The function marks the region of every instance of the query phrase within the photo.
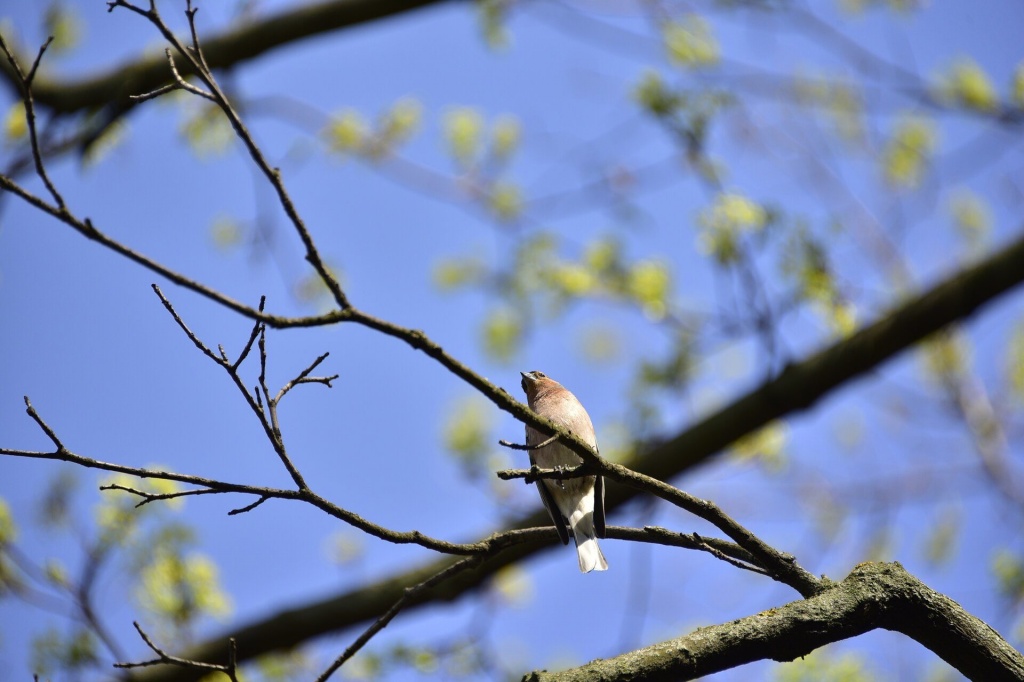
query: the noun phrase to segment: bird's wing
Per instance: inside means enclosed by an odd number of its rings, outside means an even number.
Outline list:
[[[549,483],[545,480],[536,481],[542,500],[550,515],[563,545],[569,544],[569,532],[565,521],[554,500],[548,487]]]
[[[593,515],[594,525],[597,537],[604,538],[606,530],[605,515],[605,492],[602,475],[596,476],[594,491],[594,510]]]
[[[569,543],[569,532],[565,521],[548,487],[548,482],[544,480],[538,480],[536,484],[543,503],[549,513],[563,546]],[[526,439],[527,445],[535,445],[547,439],[536,430],[526,427]],[[530,449],[529,456],[531,464],[536,464],[535,451]]]

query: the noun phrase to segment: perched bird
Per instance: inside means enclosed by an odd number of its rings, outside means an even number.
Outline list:
[[[579,567],[582,572],[607,570],[608,566],[597,542],[597,537],[604,537],[605,525],[603,480],[600,475],[563,480],[543,479],[536,482],[543,501],[564,545],[569,543],[568,529],[572,530],[578,554]],[[521,372],[522,384],[530,408],[539,415],[549,419],[572,432],[596,450],[597,446],[594,428],[588,414],[576,397],[560,384],[539,371]],[[567,446],[557,441],[540,448],[529,450],[531,463],[542,468],[574,467],[582,463],[582,459]],[[526,441],[528,446],[535,446],[548,440],[549,436],[526,425]]]

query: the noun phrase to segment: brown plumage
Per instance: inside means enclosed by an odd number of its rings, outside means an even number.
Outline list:
[[[542,498],[564,545],[569,543],[569,529],[573,533],[581,571],[606,570],[608,566],[597,542],[597,537],[603,537],[605,528],[603,479],[599,475],[561,481],[545,479],[536,482]],[[521,373],[522,386],[526,394],[529,407],[539,415],[549,419],[575,434],[597,450],[594,428],[588,414],[574,395],[557,382],[538,371]],[[581,457],[558,441],[530,451],[530,462],[542,468],[572,467],[582,463]],[[550,437],[526,425],[526,443],[532,446],[543,442]]]

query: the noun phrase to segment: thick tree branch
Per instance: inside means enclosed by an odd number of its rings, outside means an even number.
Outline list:
[[[1024,281],[1024,235],[1023,231],[1015,240],[988,258],[951,276],[932,288],[907,300],[880,319],[804,360],[787,365],[780,375],[737,399],[727,406],[653,449],[644,458],[644,465],[635,467],[656,478],[666,478],[709,460],[743,435],[753,432],[778,418],[807,410],[836,389],[869,372],[951,323],[965,320],[982,307]]]
[[[525,676],[523,682],[586,682],[690,680],[759,660],[791,661],[825,645],[881,628],[903,633],[922,644],[970,679],[988,682],[1013,682],[1024,679],[1024,655],[1012,648],[998,633],[949,598],[930,589],[896,563],[871,563],[858,566],[848,577],[822,594],[722,625],[701,628],[688,635],[560,673],[535,672]]]
[[[236,27],[203,41],[203,52],[210,69],[227,68],[262,55],[272,50],[307,38],[435,4],[441,0],[331,0],[290,9],[249,22],[240,22]],[[33,89],[37,102],[59,113],[68,114],[110,106],[129,108],[134,105],[129,96],[152,91],[173,81],[166,58],[161,54],[147,55],[93,77],[66,79],[37,77]],[[9,84],[16,87],[16,78],[10,64],[0,63],[0,73]],[[192,69],[185,66],[183,75],[191,75]]]

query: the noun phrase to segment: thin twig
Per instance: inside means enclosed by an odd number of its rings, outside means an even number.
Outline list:
[[[113,664],[115,668],[126,669],[141,668],[167,664],[194,669],[221,672],[227,675],[233,681],[237,680],[236,664],[237,660],[236,647],[233,639],[229,639],[229,664],[221,665],[181,658],[168,654],[155,644],[135,620],[133,625],[145,643],[159,658],[147,661],[131,663],[118,662]]]
[[[541,468],[534,464],[528,469],[513,469],[496,471],[496,475],[503,480],[511,480],[522,478],[526,484],[531,484],[541,479],[558,480],[566,480],[595,475],[593,467],[583,464],[576,466],[551,469]]]
[[[428,536],[418,531],[395,531],[371,522],[356,514],[328,501],[309,490],[282,489],[235,483],[192,475],[134,467],[101,461],[76,454],[63,446],[52,452],[42,452],[0,448],[0,455],[37,459],[64,461],[84,467],[126,474],[145,479],[149,478],[172,481],[209,489],[213,493],[242,493],[270,499],[300,500],[313,505],[331,516],[382,540],[399,544],[415,544],[440,553],[456,555],[486,554],[492,550],[488,541],[472,543],[453,543]]]
[[[498,440],[499,445],[515,450],[523,450],[527,451],[540,449],[554,442],[560,437],[556,434],[538,444],[531,445],[514,443],[506,440]]]
[[[173,306],[170,302],[164,295],[158,285],[154,283],[151,287],[160,299],[166,309],[171,315],[174,320],[196,347],[217,364],[224,366],[224,361],[220,358],[201,341],[194,332],[190,329],[176,312]]]
[[[121,485],[117,483],[100,486],[100,491],[115,490],[119,490],[144,498],[134,506],[138,508],[155,501],[163,501],[182,497],[212,494],[218,494],[222,492],[208,489],[181,491],[170,493],[163,493],[157,494],[148,492],[127,486]]]
[[[83,236],[185,288],[248,318],[261,321],[277,329],[326,326],[345,320],[351,316],[347,312],[336,310],[313,316],[289,317],[261,312],[178,272],[134,250],[100,231],[88,218],[80,219],[73,215],[63,207],[51,204],[28,191],[8,176],[0,174],[0,189],[11,193],[37,209],[64,223]]]
[[[236,370],[246,358],[251,350],[253,345],[259,334],[261,326],[258,320],[254,325],[249,338],[240,354],[238,358],[232,366],[232,370]],[[260,297],[258,309],[260,313],[264,312],[266,301],[266,295]]]
[[[316,678],[316,682],[324,682],[339,668],[365,645],[370,639],[387,625],[401,610],[410,599],[421,592],[443,581],[451,576],[462,572],[479,564],[483,558],[479,556],[471,556],[456,562],[415,586],[407,587],[400,598],[381,616],[356,639],[321,675]]]
[[[161,96],[179,89],[179,85],[175,82],[160,87],[150,92],[138,95],[129,95],[129,99],[137,103],[144,102]]]
[[[254,502],[244,507],[233,509],[228,512],[228,515],[235,515],[247,512],[252,510],[270,499],[268,496],[262,496]]]
[[[215,97],[199,88],[188,83],[180,74],[174,61],[170,48],[166,48],[165,53],[177,88],[184,90],[192,94],[215,103],[218,103]]]
[[[66,452],[67,450],[53,429],[45,422],[32,405],[28,396],[23,396],[27,414],[32,418],[54,444],[57,448],[59,452]]]
[[[285,384],[274,398],[274,404],[279,403],[281,400],[291,389],[300,384],[307,383],[320,383],[326,385],[329,389],[331,386],[331,382],[339,377],[338,374],[322,377],[310,377],[309,374],[324,360],[329,356],[329,352],[325,352],[315,360],[294,379]]]
[[[50,179],[43,163],[42,156],[38,139],[34,101],[32,90],[32,84],[44,53],[55,38],[51,35],[40,48],[28,75],[24,75],[16,58],[0,34],[0,47],[14,71],[20,83],[31,149],[37,175],[41,178],[60,211],[66,213],[66,205],[64,199]]]

